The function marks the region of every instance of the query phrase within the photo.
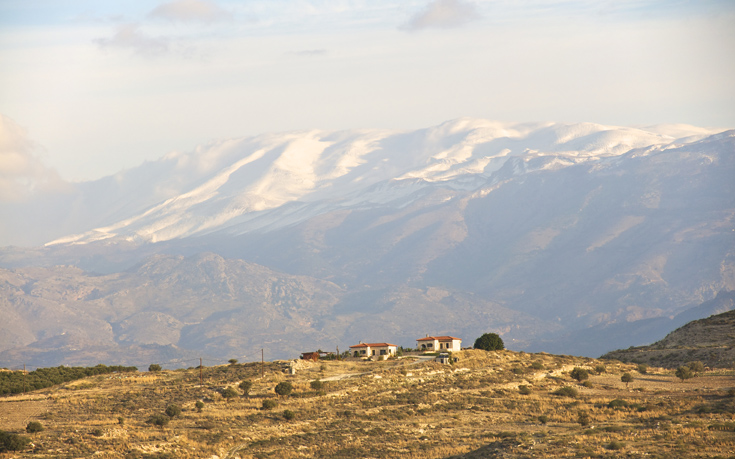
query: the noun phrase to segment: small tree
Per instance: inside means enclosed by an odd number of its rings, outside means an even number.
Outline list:
[[[503,341],[498,334],[494,333],[484,333],[481,337],[477,338],[474,344],[474,349],[480,349],[488,351],[499,350],[504,350],[504,345]]]
[[[43,431],[45,429],[44,428],[40,422],[36,421],[32,421],[27,424],[26,428],[26,432],[30,433],[34,433]]]
[[[693,361],[686,364],[686,366],[696,375],[703,372],[705,367],[704,368],[704,364],[700,361]]]
[[[26,448],[31,443],[31,439],[27,437],[2,431],[0,431],[0,453],[8,451],[21,451]]]
[[[176,405],[172,404],[168,405],[165,411],[166,415],[172,418],[180,415],[182,411],[180,407]]]
[[[625,383],[627,388],[630,382],[633,381],[633,378],[631,374],[626,372],[621,377],[621,381]]]
[[[284,419],[285,419],[288,421],[292,420],[295,416],[295,413],[292,411],[288,410],[284,410],[283,415]]]
[[[232,365],[236,364],[238,363],[238,359],[236,359],[232,358],[234,359],[229,359],[228,362]]]
[[[317,391],[321,390],[322,389],[324,385],[322,381],[318,380],[315,380],[310,382],[310,386],[312,390]]]
[[[203,408],[206,405],[200,400],[196,402],[195,405],[197,412],[201,412]]]
[[[293,387],[291,383],[287,381],[286,381],[278,383],[275,388],[275,392],[280,396],[288,396],[293,391]]]
[[[599,374],[605,373],[606,371],[606,366],[602,364],[599,364],[595,366],[595,372]]]
[[[588,379],[589,377],[589,373],[585,369],[577,367],[576,367],[572,370],[571,375],[571,377],[579,382],[581,382]]]
[[[227,388],[223,390],[221,394],[224,399],[229,400],[230,398],[234,398],[238,396],[239,395],[237,391],[233,388],[231,387],[227,387]]]
[[[151,364],[148,369],[149,372],[158,372],[162,370],[161,366],[158,364]]]
[[[240,390],[242,390],[245,396],[248,396],[250,391],[252,388],[252,382],[247,380],[240,382],[239,386]]]
[[[584,427],[589,425],[591,420],[590,415],[585,411],[580,410],[578,413],[577,421],[580,425]]]
[[[679,366],[676,371],[675,374],[682,382],[687,379],[694,377],[694,374],[691,369],[687,366]]]

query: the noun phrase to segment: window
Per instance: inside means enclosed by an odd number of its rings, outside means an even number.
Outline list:
[[[384,349],[380,350],[380,355],[386,355],[386,351],[387,350]]]

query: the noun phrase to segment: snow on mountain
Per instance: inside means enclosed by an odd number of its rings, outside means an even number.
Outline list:
[[[690,143],[716,131],[684,126],[641,128],[616,127],[587,123],[504,123],[474,119],[459,119],[426,129],[409,132],[366,130],[331,132],[317,130],[268,135],[217,142],[189,153],[175,153],[112,177],[81,186],[75,204],[77,208],[92,200],[102,203],[100,212],[75,212],[75,216],[85,221],[106,223],[73,235],[57,234],[49,244],[83,244],[104,240],[124,240],[140,242],[159,242],[217,231],[230,227],[239,232],[282,227],[334,209],[400,200],[406,206],[412,193],[433,183],[444,183],[450,187],[472,189],[484,183],[475,179],[497,172],[513,157],[526,164],[522,171],[563,168],[575,164],[619,156],[634,150],[650,152]]]

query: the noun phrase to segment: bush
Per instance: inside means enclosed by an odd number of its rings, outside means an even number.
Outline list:
[[[239,395],[237,391],[233,388],[232,387],[228,387],[223,390],[221,394],[223,398],[228,399],[236,397]]]
[[[159,427],[163,427],[165,426],[169,423],[171,418],[169,416],[162,414],[157,414],[152,416],[145,422]]]
[[[696,374],[700,373],[704,371],[704,364],[700,361],[693,361],[686,364],[686,365],[692,372]]]
[[[161,366],[158,364],[150,364],[148,370],[150,372],[158,372],[162,370]]]
[[[613,440],[605,447],[609,450],[619,450],[624,448],[625,444],[619,441]]]
[[[295,413],[292,411],[288,410],[284,410],[283,415],[284,419],[285,419],[288,421],[292,420],[295,416]]]
[[[32,421],[27,424],[26,428],[26,432],[31,433],[40,432],[44,430],[44,428],[40,422],[36,421]]]
[[[582,427],[590,425],[591,419],[589,415],[586,411],[578,411],[577,421]]]
[[[648,366],[645,364],[642,363],[637,366],[637,371],[641,374],[646,374],[647,372]]]
[[[694,377],[694,374],[691,369],[687,366],[681,366],[676,370],[675,374],[682,382],[687,379]]]
[[[252,382],[247,380],[240,382],[239,386],[240,390],[242,390],[245,396],[248,396],[250,391],[252,388]]]
[[[265,410],[271,410],[277,407],[279,405],[278,404],[275,400],[267,399],[262,401],[262,409]]]
[[[577,397],[578,393],[577,390],[572,387],[566,386],[561,388],[560,388],[553,392],[552,393],[553,395],[570,397],[573,398]]]
[[[228,362],[229,364],[234,365],[238,363],[238,359],[236,359],[232,358],[234,359],[229,359]]]
[[[601,364],[599,364],[595,366],[595,372],[599,374],[605,373],[606,372],[606,368],[605,365]]]
[[[31,442],[30,438],[15,434],[0,431],[0,452],[13,451],[20,451],[26,448]]]
[[[627,388],[629,383],[634,380],[631,374],[626,372],[621,377],[621,382],[623,382],[626,384],[626,388]]]
[[[317,391],[321,390],[322,389],[324,385],[322,381],[318,380],[315,380],[310,382],[310,386],[312,390]]]
[[[180,407],[176,405],[172,404],[173,405],[168,405],[165,411],[166,415],[172,418],[180,415],[182,411]]]
[[[571,375],[571,377],[579,382],[581,382],[589,378],[589,374],[588,374],[587,370],[583,369],[584,368],[575,367],[572,371],[570,375]]]
[[[118,418],[118,424],[122,426],[123,425],[125,424],[125,418],[121,416],[119,417]]]
[[[197,401],[195,404],[195,405],[197,412],[201,412],[204,406],[205,406],[203,402],[201,401]]]
[[[519,385],[518,390],[519,388],[519,393],[522,395],[527,395],[531,394],[531,389],[526,385]]]
[[[541,361],[540,361],[537,360],[532,363],[531,368],[537,370],[543,370],[544,368],[544,366]]]
[[[593,387],[593,383],[591,381],[587,380],[582,383],[583,386],[587,388],[591,388]]]
[[[619,408],[625,408],[629,406],[629,404],[627,401],[620,399],[615,399],[611,401],[610,401],[607,406],[614,409]]]
[[[293,391],[293,387],[291,383],[287,381],[283,381],[276,385],[275,390],[276,394],[280,396],[288,396]]]
[[[474,344],[474,349],[480,349],[488,351],[499,350],[504,350],[504,345],[503,341],[498,334],[494,333],[484,333],[481,337],[477,338]]]
[[[547,424],[549,420],[548,416],[544,415],[542,415],[538,417],[539,422],[541,422],[541,424]]]

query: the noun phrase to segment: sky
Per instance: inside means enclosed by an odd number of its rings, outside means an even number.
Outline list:
[[[675,123],[727,128],[735,127],[735,2],[728,0],[665,1],[589,0],[244,0],[100,1],[96,0],[0,0],[0,201],[18,191],[18,183],[28,188],[71,181],[94,180],[177,151],[188,151],[217,139],[305,129],[341,130],[367,128],[418,129],[463,116],[508,121],[592,122],[627,126]]]

